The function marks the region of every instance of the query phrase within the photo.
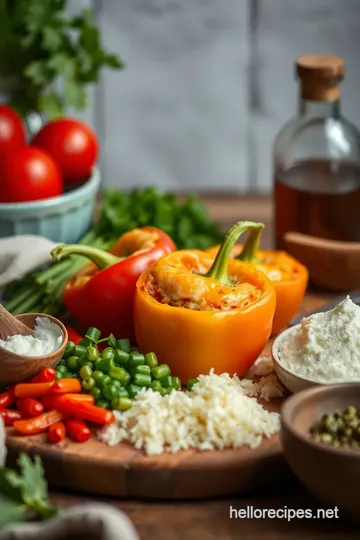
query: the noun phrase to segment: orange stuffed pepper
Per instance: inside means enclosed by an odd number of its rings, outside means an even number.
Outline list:
[[[274,285],[276,293],[276,309],[273,322],[272,334],[278,333],[287,326],[290,321],[297,313],[303,301],[305,293],[307,288],[309,276],[307,268],[289,254],[283,251],[270,251],[258,250],[262,229],[251,231],[244,245],[238,244],[233,247],[231,256],[236,260],[248,263],[263,273],[271,280]],[[211,257],[215,257],[219,250],[219,246],[215,246],[204,250]]]
[[[134,319],[136,338],[140,351],[155,351],[160,363],[167,363],[183,383],[202,374],[207,374],[213,368],[217,374],[225,372],[242,376],[253,364],[263,349],[270,335],[276,302],[275,290],[270,280],[255,268],[230,257],[234,245],[241,234],[247,230],[263,228],[262,224],[250,222],[239,222],[229,230],[215,260],[200,250],[180,250],[164,256],[140,276],[136,287],[134,309]]]

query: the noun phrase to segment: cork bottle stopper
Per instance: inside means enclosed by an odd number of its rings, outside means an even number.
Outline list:
[[[301,81],[301,95],[303,99],[314,101],[333,101],[340,98],[340,83],[344,74],[344,69],[345,65],[343,59],[339,57],[328,55],[307,55],[299,58],[296,62],[296,71]]]

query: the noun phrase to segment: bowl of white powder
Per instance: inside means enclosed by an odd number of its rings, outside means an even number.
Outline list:
[[[16,335],[8,337],[6,340],[0,340],[0,382],[5,383],[16,383],[24,381],[33,377],[39,373],[44,367],[55,367],[59,362],[62,357],[68,341],[68,334],[66,328],[61,321],[52,316],[36,313],[26,313],[28,314],[15,315],[21,322],[33,330],[33,336],[27,336]]]
[[[274,363],[274,369],[281,382],[293,393],[318,385],[325,385],[350,382],[360,382],[360,307],[353,303],[349,296],[334,308],[326,312],[318,313],[303,319],[301,323],[282,332],[275,340],[272,347],[272,355]]]

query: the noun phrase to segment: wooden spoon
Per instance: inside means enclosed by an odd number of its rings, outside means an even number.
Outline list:
[[[33,330],[24,324],[18,319],[7,311],[0,302],[0,339],[5,340],[9,337],[15,335],[33,335]]]
[[[349,291],[360,288],[360,243],[356,242],[346,242],[330,240],[311,236],[295,232],[289,232],[284,235],[285,250],[300,261],[308,268],[311,279],[313,283],[335,291]]]
[[[48,315],[36,313],[30,313],[28,314],[16,315],[15,318],[21,325],[27,327],[27,335],[32,334],[38,317],[46,317],[53,323],[59,326],[63,335],[63,342],[59,349],[47,355],[35,357],[19,355],[0,347],[0,382],[10,384],[16,383],[28,380],[38,374],[44,367],[54,367],[58,364],[62,357],[68,341],[68,334],[65,326],[57,319]],[[17,330],[15,333],[18,334]]]

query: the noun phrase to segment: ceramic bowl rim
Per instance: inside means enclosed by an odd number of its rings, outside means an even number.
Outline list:
[[[34,201],[11,203],[0,203],[0,212],[4,215],[8,213],[19,211],[29,211],[53,208],[63,204],[69,203],[81,198],[81,197],[90,193],[100,185],[100,173],[99,169],[96,165],[92,170],[88,179],[84,183],[72,190],[55,197]]]
[[[281,363],[279,359],[279,346],[281,342],[285,340],[287,336],[293,332],[295,332],[301,327],[301,323],[300,323],[286,329],[277,336],[273,342],[271,348],[271,352],[273,361],[276,365],[278,367],[290,376],[296,379],[302,383],[307,383],[318,386],[319,385],[323,386],[327,386],[335,384],[343,384],[341,383],[331,383],[321,382],[311,379],[300,376],[284,367]]]
[[[63,341],[60,347],[54,351],[46,355],[34,356],[30,356],[18,354],[8,350],[6,350],[6,355],[15,359],[30,360],[32,361],[41,359],[42,360],[51,359],[57,354],[64,350],[67,344],[68,340],[68,333],[66,328],[64,324],[58,319],[53,316],[42,313],[34,313],[31,312],[15,315],[16,318],[20,319],[25,316],[34,316],[34,320],[37,317],[47,318],[51,320],[55,324],[60,327],[63,334]]]
[[[335,393],[344,388],[354,387],[358,389],[360,394],[360,382],[348,382],[336,384],[318,386],[305,389],[295,394],[293,394],[285,400],[281,408],[280,414],[281,416],[281,423],[294,437],[310,447],[319,451],[323,451],[331,454],[335,456],[349,457],[359,460],[360,458],[360,452],[357,453],[350,449],[340,448],[336,448],[321,444],[304,435],[294,428],[294,424],[291,420],[292,415],[296,409],[302,403],[306,403],[314,394],[322,396],[324,394],[330,393]]]

